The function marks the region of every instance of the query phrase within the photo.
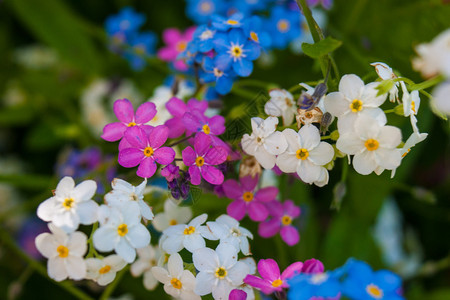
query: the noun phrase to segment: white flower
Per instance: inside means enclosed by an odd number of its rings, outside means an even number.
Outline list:
[[[364,116],[360,116],[355,122],[354,131],[344,132],[338,139],[336,145],[339,150],[347,154],[354,154],[353,165],[356,171],[361,174],[367,175],[379,168],[392,170],[398,167],[401,161],[401,154],[396,147],[401,143],[401,131],[397,127],[380,125],[377,121],[372,118]]]
[[[408,91],[405,84],[401,82],[403,93],[402,99],[404,112],[404,116],[408,117],[409,115],[411,123],[414,132],[419,132],[419,130],[417,126],[417,120],[416,116],[420,106],[420,101],[419,92],[415,90],[410,93]]]
[[[281,132],[275,131],[279,120],[275,117],[269,117],[264,120],[257,117],[251,119],[252,131],[252,135],[244,134],[241,142],[243,150],[248,154],[254,156],[265,169],[270,169],[274,167],[276,159],[276,155],[283,153],[287,147],[287,142]]]
[[[47,266],[49,277],[57,281],[61,281],[67,278],[78,280],[85,278],[86,274],[86,265],[83,257],[87,250],[87,238],[85,234],[77,231],[71,234],[67,234],[62,230],[50,222],[49,227],[51,233],[42,233],[36,237],[35,242],[36,247],[42,255],[48,259]]]
[[[371,63],[370,65],[375,67],[375,69],[379,77],[383,80],[391,80],[397,78],[397,77],[393,71],[387,64],[380,62],[374,62],[376,63]],[[399,83],[395,82],[393,86],[389,91],[389,98],[391,102],[395,102],[398,98],[398,87]]]
[[[274,89],[269,92],[270,98],[268,102],[265,105],[264,109],[267,115],[278,117],[282,116],[284,126],[288,126],[292,124],[295,115],[297,111],[297,107],[293,98],[292,94],[287,91],[283,89]]]
[[[239,259],[239,261],[245,263],[249,268],[249,274],[253,275],[256,274],[257,268],[255,260],[251,257],[247,257]],[[247,296],[246,300],[253,300],[255,299],[254,288],[253,288],[245,283],[242,283],[241,285],[236,288],[242,290],[246,292]]]
[[[144,200],[144,190],[148,181],[145,179],[140,185],[136,187],[125,181],[117,178],[115,178],[111,183],[113,190],[105,195],[105,202],[110,206],[121,205],[130,201],[136,201],[140,209],[140,213],[144,218],[148,220],[152,220],[154,216],[151,208]]]
[[[433,96],[432,103],[436,108],[438,110],[443,113],[447,115],[450,115],[450,81],[447,81],[442,83],[435,88],[433,92]]]
[[[53,222],[55,226],[62,228],[65,232],[72,232],[76,230],[80,224],[88,225],[97,221],[97,216],[98,204],[91,199],[94,195],[97,187],[96,182],[92,180],[87,180],[82,182],[75,187],[75,181],[70,177],[64,177],[58,184],[53,196],[40,204],[37,210],[38,217],[47,222]]]
[[[150,234],[146,227],[140,223],[140,216],[139,207],[137,203],[132,202],[118,207],[111,207],[109,216],[105,218],[105,222],[94,232],[93,241],[95,248],[103,252],[108,252],[113,250],[127,262],[130,263],[134,261],[136,256],[135,248],[141,248],[147,246],[150,242]]]
[[[236,248],[241,250],[244,255],[251,255],[249,243],[247,238],[253,239],[253,236],[251,232],[245,228],[239,226],[239,222],[235,219],[229,216],[224,214],[217,218],[215,222],[207,222],[207,225],[211,232],[220,239],[220,243],[228,243],[232,245]]]
[[[344,75],[339,84],[339,92],[334,92],[327,95],[324,100],[326,110],[338,118],[338,129],[341,134],[347,131],[352,130],[354,122],[359,115],[368,115],[377,120],[381,124],[386,124],[386,117],[384,113],[379,107],[386,100],[386,95],[376,96],[378,92],[376,86],[380,83],[370,83],[364,86],[364,82],[357,76],[353,74],[348,75]]]
[[[166,104],[170,98],[162,97],[154,97],[148,100],[151,102],[155,104],[157,112],[153,119],[146,123],[148,125],[155,126],[162,125],[168,120],[173,117],[172,116],[166,107]]]
[[[200,248],[205,247],[205,243],[204,238],[211,240],[217,240],[218,238],[213,235],[206,226],[201,226],[207,219],[207,214],[203,214],[191,220],[189,224],[180,224],[171,226],[165,230],[162,234],[167,236],[162,243],[162,249],[168,253],[173,254],[178,252],[185,248],[189,251],[192,252]]]
[[[176,205],[171,199],[167,199],[164,204],[164,212],[160,213],[156,215],[152,223],[156,230],[163,231],[170,226],[178,224],[182,224],[186,223],[190,220],[192,216],[192,210],[188,207],[184,207]]]
[[[400,150],[399,148],[401,155],[402,159],[406,156],[415,145],[421,142],[427,138],[428,134],[426,133],[413,132],[410,136],[406,141],[404,145]],[[396,169],[393,169],[391,174],[391,178],[394,178]]]
[[[236,260],[238,251],[232,244],[222,243],[216,248],[216,251],[209,248],[202,248],[195,251],[194,250],[193,257],[194,266],[199,272],[196,277],[198,283],[195,289],[195,293],[201,296],[206,295],[212,292],[212,296],[217,300],[223,300],[227,299],[232,289],[236,288],[242,284],[244,279],[249,273],[249,266],[245,263]]]
[[[116,255],[110,255],[102,259],[92,258],[86,259],[86,263],[87,269],[86,279],[90,279],[93,280],[102,286],[106,285],[112,282],[116,278],[116,273],[125,267],[126,263],[120,256]]]
[[[324,180],[324,173],[328,173],[326,169],[322,166],[330,162],[333,158],[334,154],[334,148],[329,144],[321,141],[319,130],[313,125],[306,125],[301,128],[298,133],[291,129],[285,129],[283,132],[288,144],[287,151],[277,157],[277,165],[283,172],[290,173],[297,172],[298,176],[306,183],[312,184],[317,181],[320,182]]]
[[[439,74],[439,73],[443,74],[447,77],[450,77],[450,29],[447,29],[436,37],[428,44],[419,44],[415,49],[419,56],[419,57],[413,59],[413,65],[414,69],[420,71],[424,77],[431,77]]]
[[[138,258],[131,266],[130,272],[133,276],[137,277],[144,273],[143,281],[145,289],[151,290],[155,289],[158,283],[158,282],[151,271],[152,267],[157,266],[159,260],[161,256],[161,251],[159,247],[155,247],[151,245],[149,245],[143,248],[137,249]]]
[[[184,300],[201,300],[200,296],[194,293],[194,289],[196,285],[196,279],[194,275],[189,271],[184,269],[183,265],[183,261],[181,257],[178,253],[174,253],[169,257],[168,262],[168,269],[160,267],[153,267],[152,272],[155,278],[159,281],[164,284],[164,289],[166,293],[176,298]]]

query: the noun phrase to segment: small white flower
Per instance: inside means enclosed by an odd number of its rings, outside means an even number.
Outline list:
[[[140,223],[140,213],[138,204],[134,202],[127,203],[129,204],[116,207],[111,207],[109,211],[110,213],[103,224],[94,232],[93,241],[95,248],[103,252],[108,252],[113,250],[127,262],[130,263],[134,261],[136,256],[135,248],[141,248],[147,246],[150,242],[150,234],[146,227]]]
[[[437,86],[433,91],[433,94],[432,105],[434,105],[437,110],[445,114],[450,116],[450,81],[446,81]]]
[[[397,127],[380,125],[377,121],[372,118],[364,116],[360,116],[355,122],[354,131],[344,132],[338,139],[336,145],[338,149],[346,154],[355,155],[353,159],[353,165],[356,171],[363,175],[367,175],[379,168],[392,170],[398,167],[401,161],[401,154],[396,147],[401,143],[401,131]]]
[[[166,236],[163,241],[161,245],[163,250],[170,254],[173,254],[178,252],[185,248],[189,251],[192,252],[200,248],[205,247],[205,242],[204,238],[211,240],[217,240],[218,238],[213,235],[206,226],[201,226],[207,219],[207,214],[203,214],[191,220],[189,224],[180,224],[171,226],[165,230],[162,234]]]
[[[228,243],[232,245],[236,248],[241,250],[244,255],[251,255],[249,243],[247,238],[253,239],[253,236],[251,232],[245,228],[239,226],[239,222],[235,219],[227,215],[222,215],[217,218],[215,222],[207,222],[207,225],[211,232],[220,239],[220,243]]]
[[[419,130],[417,126],[417,120],[416,116],[420,106],[420,100],[419,93],[416,89],[410,93],[408,91],[405,84],[401,81],[401,85],[403,93],[402,99],[404,112],[404,116],[406,117],[410,117],[411,124],[414,132],[419,132]]]
[[[195,289],[195,293],[201,296],[206,295],[212,292],[212,296],[217,300],[227,300],[231,290],[243,284],[243,280],[249,273],[249,267],[246,263],[238,261],[237,258],[238,249],[227,243],[221,243],[216,249],[215,251],[209,248],[202,248],[195,251],[194,250],[193,257],[194,266],[199,272],[196,277],[198,283]]]
[[[137,249],[138,258],[131,266],[130,272],[135,278],[143,274],[144,274],[144,280],[143,278],[144,287],[149,290],[153,290],[157,287],[158,282],[151,271],[152,268],[158,265],[158,261],[161,256],[161,251],[159,247],[155,247],[151,245],[149,245],[143,248]]]
[[[122,258],[117,255],[109,255],[103,259],[91,258],[86,259],[86,263],[87,269],[86,279],[91,279],[98,283],[99,285],[104,286],[112,282],[116,278],[116,273],[122,269],[126,266],[126,262]]]
[[[155,278],[159,281],[164,284],[164,289],[166,293],[176,298],[184,300],[201,300],[200,296],[194,293],[194,291],[196,284],[196,279],[194,275],[189,271],[184,269],[183,265],[183,261],[181,257],[178,253],[174,253],[169,257],[168,262],[168,269],[160,267],[153,267],[152,272]]]
[[[397,78],[397,77],[393,71],[387,64],[380,62],[374,62],[376,63],[371,63],[371,66],[375,67],[375,69],[379,77],[383,80],[389,80]],[[398,87],[399,83],[395,82],[393,86],[389,91],[389,99],[392,103],[399,99],[398,98]]]
[[[321,141],[319,130],[313,125],[306,125],[301,128],[298,133],[291,129],[284,129],[283,134],[287,140],[288,146],[287,151],[277,157],[277,165],[283,172],[290,173],[297,172],[298,176],[306,183],[311,184],[315,182],[321,182],[325,180],[324,176],[329,177],[324,174],[329,172],[322,166],[330,162],[333,158],[334,154],[334,148],[329,144]]]
[[[283,89],[274,89],[269,92],[270,98],[268,102],[265,105],[264,109],[267,115],[278,117],[282,116],[284,126],[288,126],[292,124],[295,115],[297,111],[297,106],[293,98],[292,94],[287,91]]]
[[[80,224],[88,225],[97,221],[97,216],[98,204],[91,199],[94,195],[97,187],[96,182],[92,180],[87,180],[82,182],[75,187],[75,181],[70,177],[64,177],[58,184],[53,196],[40,204],[37,210],[38,217],[47,222],[53,222],[55,226],[59,227],[68,233],[76,230]]]
[[[413,59],[413,65],[414,69],[420,71],[424,77],[428,78],[439,74],[443,74],[447,77],[450,77],[450,29],[447,29],[436,37],[429,43],[425,44],[419,44],[415,49],[419,56],[419,57]]]
[[[148,125],[155,126],[162,125],[168,120],[172,117],[170,113],[167,109],[165,105],[170,99],[171,98],[161,97],[154,97],[148,100],[151,102],[155,104],[157,112],[153,119],[146,123]]]
[[[48,259],[47,266],[49,277],[57,281],[61,281],[67,278],[78,280],[85,278],[86,274],[86,265],[83,257],[87,250],[87,238],[85,234],[79,231],[69,234],[67,234],[62,230],[50,222],[49,227],[51,233],[43,233],[37,236],[35,240],[36,247],[42,255]]]
[[[282,133],[275,130],[278,123],[278,118],[274,117],[269,117],[265,120],[256,117],[251,119],[252,131],[252,135],[244,134],[241,142],[244,152],[255,157],[262,166],[266,169],[270,169],[274,167],[276,159],[276,155],[283,153],[287,147],[287,143]]]
[[[375,83],[375,82],[364,85],[364,83],[357,75],[351,74],[349,75],[344,75],[339,84],[339,92],[334,92],[327,95],[324,100],[326,110],[338,118],[338,127],[340,134],[350,130],[351,131],[356,118],[361,115],[367,115],[377,120],[381,124],[386,124],[386,117],[384,113],[379,107],[386,100],[386,95],[377,96],[378,91],[376,88],[379,83]]]
[[[154,216],[151,208],[144,200],[144,190],[148,181],[145,179],[140,185],[136,187],[125,181],[117,178],[115,178],[111,183],[113,190],[105,195],[105,202],[110,206],[121,205],[130,201],[134,201],[138,204],[140,209],[140,213],[144,218],[148,220],[152,220]]]
[[[164,204],[164,212],[157,214],[154,219],[152,223],[156,230],[163,231],[170,226],[187,223],[191,219],[192,215],[192,211],[191,211],[190,207],[179,206],[170,199],[167,199]]]

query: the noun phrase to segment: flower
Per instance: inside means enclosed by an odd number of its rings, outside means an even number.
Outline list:
[[[334,92],[327,95],[324,100],[326,110],[333,115],[338,117],[338,128],[340,133],[351,130],[356,119],[360,115],[367,115],[375,119],[380,123],[386,123],[386,117],[384,113],[379,107],[386,100],[386,95],[377,96],[378,91],[376,88],[379,83],[370,83],[364,86],[364,83],[357,75],[352,74],[348,75],[344,75],[339,84],[339,92]]]
[[[337,272],[327,272],[325,273],[317,273],[311,274],[301,273],[296,275],[288,281],[290,287],[288,293],[288,298],[303,300],[317,300],[321,299],[334,300],[339,300],[340,298],[341,285],[339,281],[339,277]]]
[[[186,15],[198,24],[205,23],[209,21],[213,14],[222,14],[225,10],[226,6],[223,0],[188,0],[186,8]]]
[[[389,80],[396,79],[397,77],[393,71],[387,64],[380,62],[374,62],[376,63],[371,63],[371,66],[374,66],[377,73],[379,77],[383,80]],[[395,102],[395,100],[398,100],[398,87],[399,83],[395,81],[395,83],[389,91],[389,98],[391,102]]]
[[[156,230],[163,231],[169,227],[178,224],[182,224],[186,223],[190,220],[192,216],[192,212],[190,207],[184,207],[176,205],[173,200],[167,199],[164,204],[164,212],[158,213],[155,217],[152,223]]]
[[[264,22],[262,18],[258,16],[254,15],[245,21],[243,27],[244,33],[249,39],[258,44],[261,48],[269,49],[271,45],[271,37],[264,27]],[[245,3],[245,0],[241,1],[237,0],[238,3]],[[259,4],[262,4],[263,1],[259,1]],[[256,2],[253,0],[246,0],[251,1]],[[257,4],[258,2],[254,3]]]
[[[279,190],[274,186],[262,188],[255,192],[255,189],[259,179],[258,175],[254,177],[248,176],[240,178],[240,182],[230,179],[224,182],[223,187],[225,194],[227,197],[235,200],[227,206],[227,212],[229,215],[237,220],[242,220],[247,212],[249,216],[253,221],[262,221],[266,219],[269,213],[265,205],[265,203],[275,200]]]
[[[201,300],[201,297],[195,294],[193,290],[196,286],[196,279],[194,275],[189,271],[184,269],[183,265],[183,261],[181,257],[177,252],[169,256],[168,262],[167,269],[160,267],[153,267],[151,271],[157,280],[164,284],[164,289],[166,293],[176,298],[184,300],[194,300],[196,299]]]
[[[323,273],[324,271],[324,266],[322,262],[318,260],[313,258],[313,259],[306,260],[303,264],[303,266],[301,270],[302,273],[309,274]]]
[[[118,160],[119,164],[127,168],[139,166],[136,174],[141,177],[146,178],[153,176],[157,168],[156,163],[165,165],[169,164],[174,160],[175,152],[171,147],[162,147],[168,137],[169,130],[166,126],[162,125],[153,128],[149,128],[148,133],[138,127],[133,127],[126,131],[125,136],[131,147],[120,150]]]
[[[180,170],[178,166],[171,164],[169,164],[161,170],[161,176],[165,177],[168,182],[172,182],[175,178],[176,179],[180,177]]]
[[[244,255],[251,255],[249,243],[247,238],[253,239],[253,236],[251,232],[245,228],[239,226],[239,222],[235,219],[227,215],[222,215],[217,218],[215,222],[207,222],[207,225],[212,234],[219,238],[220,243],[228,243],[232,245],[236,248],[241,250]]]
[[[64,231],[57,227],[51,222],[49,226],[51,233],[43,233],[37,236],[35,240],[36,247],[41,254],[48,259],[47,268],[49,277],[57,281],[61,281],[67,278],[78,280],[85,278],[86,274],[86,265],[83,257],[87,250],[87,238],[85,234],[81,232],[75,232],[67,235]]]
[[[97,216],[98,204],[91,199],[94,195],[97,187],[96,182],[92,180],[87,180],[82,182],[76,186],[74,180],[70,177],[64,177],[58,184],[54,192],[54,196],[46,200],[40,204],[37,210],[37,214],[39,218],[47,222],[52,222],[55,226],[59,227],[68,233],[76,230],[80,223],[84,225],[88,225],[97,221]]]
[[[278,167],[284,172],[289,173],[296,172],[299,177],[306,183],[310,184],[315,183],[320,186],[322,186],[328,182],[328,172],[323,166],[330,162],[334,156],[334,148],[329,144],[321,141],[319,130],[315,126],[310,124],[302,127],[297,133],[292,129],[286,129],[282,132],[288,144],[287,150],[278,156],[276,162]]]
[[[281,237],[290,247],[298,243],[300,238],[298,231],[292,224],[293,220],[299,216],[301,211],[299,207],[294,205],[293,201],[287,200],[283,203],[276,201],[268,202],[267,206],[272,217],[268,220],[259,224],[258,231],[259,235],[265,238],[268,238],[273,236],[280,232]]]
[[[168,120],[165,124],[170,129],[169,134],[169,138],[177,138],[184,134],[186,130],[183,120],[184,113],[196,110],[200,112],[200,113],[204,113],[208,107],[208,103],[205,101],[199,101],[194,99],[190,99],[187,104],[179,98],[173,97],[166,104],[167,110],[171,113],[174,118]],[[188,135],[191,133],[185,133]]]
[[[220,243],[217,247],[215,251],[209,248],[201,248],[193,252],[193,261],[195,268],[199,271],[195,279],[202,284],[196,285],[194,292],[199,295],[202,296],[212,293],[213,299],[228,299],[231,290],[242,284],[245,277],[249,272],[249,267],[244,263],[237,260],[237,249],[232,245],[225,243]]]
[[[211,137],[203,132],[200,132],[196,134],[194,141],[194,149],[189,146],[182,151],[182,158],[185,165],[189,167],[189,172],[192,185],[200,185],[202,176],[207,182],[217,185],[222,183],[224,179],[224,174],[212,165],[218,165],[224,162],[227,158],[228,152],[224,147],[219,146],[211,147],[212,141]]]
[[[237,28],[241,28],[243,24],[243,22],[241,22],[244,17],[244,15],[240,13],[234,13],[234,14],[227,18],[219,15],[213,15],[212,18],[211,22],[214,29],[216,29],[220,31],[226,31],[230,29]]]
[[[271,11],[270,17],[265,23],[266,27],[266,31],[269,33],[272,40],[272,47],[279,49],[285,49],[288,45],[288,44],[301,35],[300,18],[300,14],[298,10],[292,10],[284,6],[275,6]]]
[[[292,124],[295,115],[297,111],[297,107],[293,98],[292,94],[287,91],[283,89],[274,89],[269,92],[270,100],[265,104],[264,109],[266,113],[271,116],[278,117],[282,116],[284,126],[288,126]]]
[[[113,250],[127,262],[130,263],[134,261],[136,256],[135,248],[141,248],[147,246],[150,242],[150,234],[146,227],[140,223],[140,211],[139,206],[136,202],[131,202],[120,206],[109,207],[102,205],[101,210],[106,210],[105,215],[106,215],[105,219],[100,221],[100,227],[94,232],[93,239],[94,247],[100,251],[104,252],[108,252]]]
[[[266,294],[270,294],[276,291],[282,291],[283,288],[289,287],[287,280],[288,279],[295,275],[296,272],[300,272],[302,268],[303,264],[302,262],[296,262],[287,267],[280,276],[280,270],[278,265],[275,260],[271,259],[261,259],[258,263],[258,271],[262,278],[252,275],[247,275],[244,280],[245,283],[251,286],[259,289]]]
[[[401,155],[402,159],[407,155],[414,146],[426,139],[428,135],[427,133],[423,133],[413,132],[406,141],[402,148],[400,150]],[[393,169],[391,174],[391,178],[395,177],[396,169]]]
[[[183,123],[188,132],[202,132],[213,137],[214,135],[213,141],[216,145],[217,143],[215,136],[220,135],[225,132],[225,118],[219,115],[214,116],[210,118],[204,115],[204,113],[197,110],[192,110],[189,112],[184,113],[183,118]]]
[[[113,34],[120,31],[127,33],[133,32],[137,30],[144,24],[146,19],[145,14],[141,14],[136,12],[132,7],[124,7],[119,13],[119,14],[108,17],[105,23],[106,30],[108,34]]]
[[[196,29],[193,35],[193,40],[191,41],[195,43],[197,49],[202,53],[206,53],[212,50],[214,46],[213,42],[216,31],[212,28],[207,25],[201,25],[196,28]]]
[[[152,268],[157,265],[162,253],[159,247],[157,247],[150,245],[148,245],[142,248],[136,249],[138,258],[131,266],[130,271],[133,276],[137,277],[144,274],[143,284],[146,289],[151,290],[155,289],[158,283],[157,279],[153,275],[151,271]]]
[[[147,58],[155,53],[155,49],[157,42],[157,37],[155,33],[151,32],[145,32],[139,33],[137,32],[130,36],[128,46],[125,50],[123,54],[124,58],[128,61],[132,69],[136,71],[142,71],[147,64]]]
[[[120,256],[116,255],[110,255],[102,259],[92,258],[86,259],[86,263],[87,269],[86,279],[90,279],[93,280],[102,286],[106,285],[112,282],[116,278],[116,273],[125,267],[126,263]]]
[[[175,69],[181,71],[186,71],[188,68],[186,64],[181,60],[177,60],[178,55],[186,49],[188,42],[192,40],[193,34],[195,30],[195,27],[190,27],[183,33],[178,30],[179,29],[171,28],[166,29],[163,33],[163,40],[166,44],[166,46],[158,51],[158,57],[162,60],[169,62],[173,62]]]
[[[446,81],[437,86],[433,91],[432,104],[437,110],[447,115],[450,115],[450,102],[448,98],[448,96],[450,93],[450,81]]]
[[[204,83],[208,83],[215,82],[215,89],[219,94],[224,95],[228,93],[232,89],[233,81],[236,75],[232,68],[229,67],[225,69],[218,68],[216,61],[207,56],[203,60],[203,71],[200,77]]]
[[[284,152],[288,145],[286,140],[281,132],[276,131],[276,127],[278,123],[278,119],[274,117],[269,117],[265,120],[256,117],[251,119],[252,131],[252,135],[244,134],[244,135],[241,141],[242,149],[248,154],[254,156],[265,169],[271,169],[275,166],[276,156]]]
[[[356,171],[363,175],[368,175],[380,167],[384,169],[392,170],[398,167],[401,161],[401,152],[396,148],[401,142],[401,132],[397,127],[380,125],[375,119],[365,116],[360,116],[355,122],[354,131],[345,132],[339,136],[336,145],[337,149],[347,154],[355,155],[353,159],[353,165]]]
[[[229,296],[229,300],[246,300],[247,298],[247,293],[245,291],[237,289],[233,289],[230,293]]]
[[[403,92],[402,100],[403,104],[404,115],[405,117],[409,116],[410,118],[411,124],[414,132],[419,132],[419,130],[417,126],[417,120],[416,116],[418,112],[420,105],[420,100],[419,93],[416,89],[410,93],[408,91],[405,84],[401,81],[401,85]]]

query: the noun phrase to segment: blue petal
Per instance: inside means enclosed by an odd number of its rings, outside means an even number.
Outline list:
[[[233,61],[233,66],[232,64],[233,69],[236,73],[238,75],[242,77],[246,77],[250,75],[252,73],[253,69],[253,63],[250,61],[245,59],[241,59],[234,62]]]
[[[222,70],[223,70],[227,69],[230,65],[232,61],[232,57],[228,54],[224,53],[225,54],[218,54],[215,59],[215,63],[216,67]]]

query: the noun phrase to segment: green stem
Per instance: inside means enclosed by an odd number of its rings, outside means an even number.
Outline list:
[[[417,84],[413,84],[409,86],[409,90],[420,90],[418,91],[434,86],[439,83],[443,81],[444,81],[444,79],[443,75],[439,75],[423,82]]]
[[[129,267],[127,266],[119,272],[117,274],[115,279],[112,283],[108,285],[102,294],[99,299],[102,300],[107,300],[114,291],[121,280],[122,278],[128,270]]]
[[[97,222],[93,224],[92,230],[89,238],[87,243],[89,247],[89,251],[86,257],[86,258],[90,258],[94,256],[96,257],[100,256],[99,255],[95,249],[93,243],[93,236],[95,231],[97,230],[98,226],[98,222]]]
[[[396,111],[393,109],[387,109],[389,110],[384,110],[385,115],[386,114],[390,113],[394,113]]]
[[[330,139],[331,139],[331,135],[326,135],[328,136],[323,136],[322,135],[321,140]]]
[[[341,177],[341,182],[345,183],[347,179],[348,171],[348,167],[349,167],[348,163],[347,158],[343,158],[343,163]]]

